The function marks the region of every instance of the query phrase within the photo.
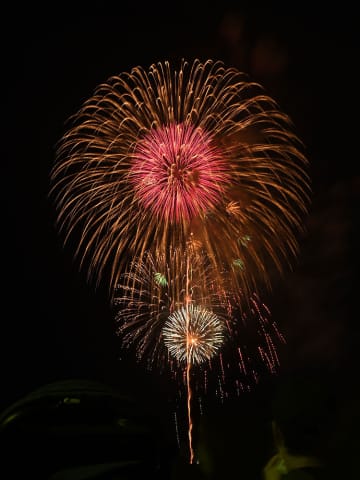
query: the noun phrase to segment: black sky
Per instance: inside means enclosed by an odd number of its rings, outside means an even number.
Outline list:
[[[179,1],[175,14],[155,6],[122,7],[122,12],[110,14],[103,8],[93,14],[81,14],[60,10],[42,18],[31,12],[7,17],[12,34],[6,39],[9,67],[2,71],[7,85],[3,93],[9,112],[5,119],[6,168],[2,183],[5,187],[4,256],[6,267],[2,325],[2,406],[42,384],[60,379],[81,377],[117,384],[127,384],[160,398],[160,380],[146,374],[120,351],[105,292],[85,283],[85,274],[78,271],[69,251],[62,247],[53,224],[54,212],[48,198],[50,168],[54,159],[55,145],[64,131],[64,123],[93,92],[96,86],[110,76],[138,65],[147,66],[158,61],[186,58],[219,59],[245,70],[263,84],[292,118],[306,146],[312,170],[313,202],[308,223],[309,235],[303,242],[299,262],[284,281],[275,286],[272,301],[274,315],[287,334],[290,349],[284,352],[284,368],[302,364],[321,363],[339,366],[349,378],[356,370],[359,342],[358,313],[355,309],[358,284],[356,274],[358,215],[357,203],[359,191],[357,133],[357,108],[358,87],[356,73],[359,56],[358,39],[354,10],[343,5],[336,11],[327,10],[316,13],[311,8],[291,9],[250,7],[241,2],[219,6],[195,7]],[[231,44],[231,32],[240,32],[240,41]]]

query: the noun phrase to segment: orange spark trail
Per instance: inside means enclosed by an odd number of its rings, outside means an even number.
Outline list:
[[[192,394],[190,384],[190,370],[191,364],[192,363],[188,362],[187,367],[187,396],[188,396],[187,400],[188,416],[189,427],[188,432],[189,443],[190,455],[190,464],[192,464],[193,463],[194,455],[192,444],[192,430],[193,424],[192,426],[191,411],[191,398]]]
[[[189,313],[189,304],[191,300],[189,296],[189,257],[187,258],[186,277],[186,312],[187,334],[186,350],[187,362],[186,380],[187,382],[187,399],[188,421],[188,426],[189,424],[188,433],[189,444],[190,456],[190,464],[193,464],[194,454],[192,444],[192,429],[191,404],[191,399],[192,395],[190,383],[190,373],[191,363],[190,358],[191,339],[189,335],[189,320],[190,322]]]

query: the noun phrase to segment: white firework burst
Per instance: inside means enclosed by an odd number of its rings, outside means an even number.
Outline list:
[[[218,316],[211,311],[195,305],[189,304],[173,312],[166,321],[162,331],[164,342],[169,351],[169,353],[181,363],[186,362],[193,364],[199,364],[213,357],[224,342],[224,324]]]

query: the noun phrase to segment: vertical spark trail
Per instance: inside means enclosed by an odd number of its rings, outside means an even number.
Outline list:
[[[186,330],[187,334],[186,349],[186,360],[187,364],[186,371],[187,393],[187,400],[188,422],[188,433],[190,456],[190,464],[193,464],[194,454],[192,444],[192,428],[191,403],[192,394],[191,390],[190,379],[191,359],[190,352],[191,347],[190,342],[191,342],[189,325],[190,321],[189,310],[189,303],[191,302],[191,298],[189,296],[189,257],[187,257],[186,272]]]
[[[189,360],[187,363],[186,379],[187,381],[187,398],[188,420],[188,436],[189,442],[190,458],[190,462],[188,463],[193,464],[194,454],[192,443],[192,428],[193,428],[191,412],[191,403],[192,395],[190,383],[190,375],[191,363]]]

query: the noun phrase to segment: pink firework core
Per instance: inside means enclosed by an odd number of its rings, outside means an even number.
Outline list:
[[[224,155],[214,142],[209,134],[199,127],[182,123],[165,126],[150,130],[137,144],[132,159],[132,165],[130,169],[130,180],[133,185],[137,199],[145,208],[149,209],[159,218],[172,222],[181,222],[188,221],[194,217],[210,210],[219,203],[226,187],[230,182],[230,174],[228,164]]]

